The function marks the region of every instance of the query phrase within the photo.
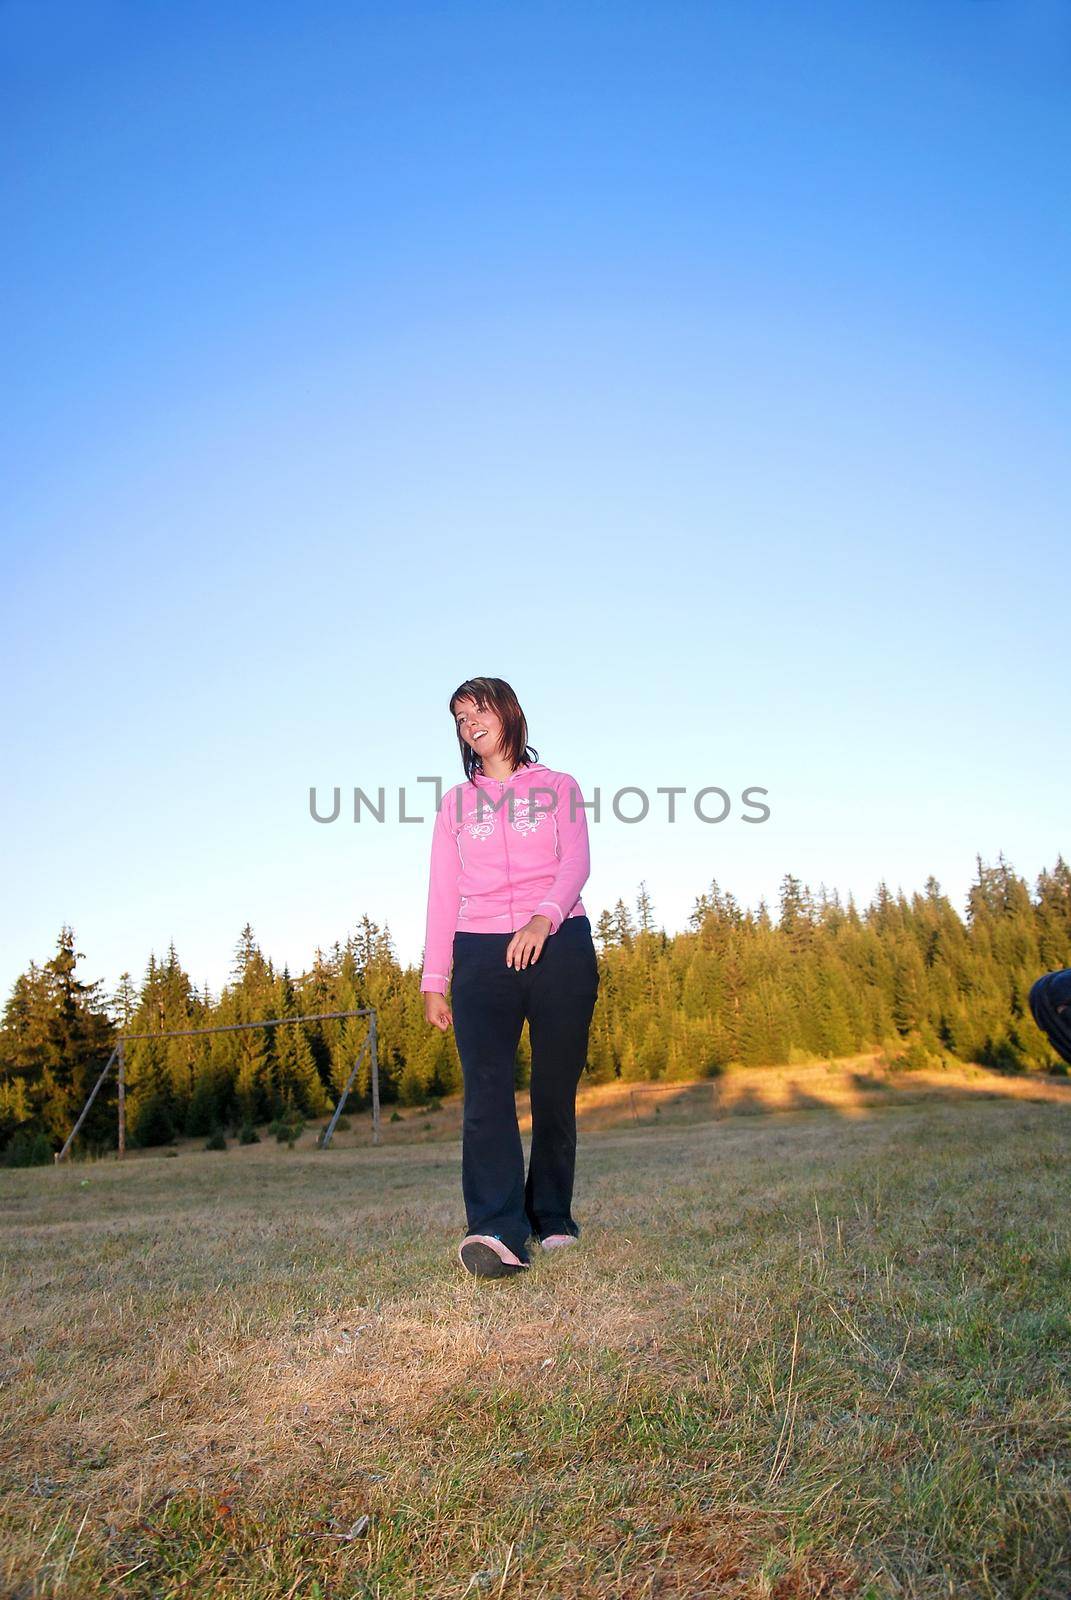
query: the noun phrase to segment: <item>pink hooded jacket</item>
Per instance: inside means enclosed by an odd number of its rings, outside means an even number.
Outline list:
[[[536,913],[550,918],[552,937],[567,917],[587,915],[578,895],[590,872],[587,819],[580,788],[571,776],[537,762],[521,767],[506,781],[479,774],[450,788],[443,797],[433,828],[426,932],[421,990],[446,994],[452,968],[454,932],[459,931],[506,933],[519,929]]]

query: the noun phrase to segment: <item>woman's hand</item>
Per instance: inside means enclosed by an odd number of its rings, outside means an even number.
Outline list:
[[[445,1032],[452,1024],[452,1013],[444,995],[438,993],[434,991],[424,991],[424,1014],[427,1022]]]
[[[537,960],[544,944],[551,931],[551,919],[541,914],[534,914],[523,927],[515,932],[506,950],[506,964],[515,966],[516,970],[520,970]]]

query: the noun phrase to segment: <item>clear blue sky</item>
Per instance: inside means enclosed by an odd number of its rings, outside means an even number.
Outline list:
[[[409,789],[411,814],[429,815],[417,776],[461,777],[446,698],[471,673],[505,676],[519,693],[540,758],[601,792],[668,785],[766,786],[773,815],[765,825],[603,821],[592,827],[591,916],[645,884],[671,932],[712,877],[753,905],[789,872],[868,901],[880,879],[911,893],[933,872],[960,908],[976,861],[1003,852],[1029,880],[1071,848],[1067,727],[1071,38],[1067,5],[989,0],[782,3],[250,4],[155,6],[10,0],[1,8],[4,352],[3,498],[4,890],[0,985],[52,954],[63,921],[75,927],[85,977],[140,976],[172,938],[194,981],[220,988],[247,919],[268,955],[297,971],[367,914],[390,928],[403,963],[421,956],[430,823],[317,826],[308,815],[308,786]]]

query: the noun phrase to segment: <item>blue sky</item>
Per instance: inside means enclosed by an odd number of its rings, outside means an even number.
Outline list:
[[[398,822],[399,786],[413,815],[431,816],[419,776],[461,777],[447,697],[470,674],[504,676],[519,694],[539,757],[603,796],[585,902],[592,916],[644,883],[671,932],[713,876],[746,903],[775,899],[785,871],[867,901],[881,879],[910,893],[932,872],[960,908],[976,862],[1002,851],[1028,880],[1069,850],[1067,554],[1071,31],[1062,2],[633,4],[153,5],[7,1],[2,8],[4,407],[2,437],[5,902],[0,985],[52,954],[62,922],[74,926],[86,977],[136,976],[173,940],[194,981],[219,991],[246,920],[269,955],[297,971],[367,915],[390,928],[403,964],[421,957],[430,826]],[[659,785],[768,789],[769,822],[667,820]],[[309,786],[388,790],[393,821],[316,825],[307,810]],[[652,796],[645,822],[616,822],[609,801],[626,784]]]

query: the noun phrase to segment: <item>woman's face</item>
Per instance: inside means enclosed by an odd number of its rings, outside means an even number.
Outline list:
[[[484,757],[489,753],[498,753],[502,732],[502,719],[489,707],[481,710],[473,699],[466,697],[457,701],[454,708],[456,724],[465,742]]]

